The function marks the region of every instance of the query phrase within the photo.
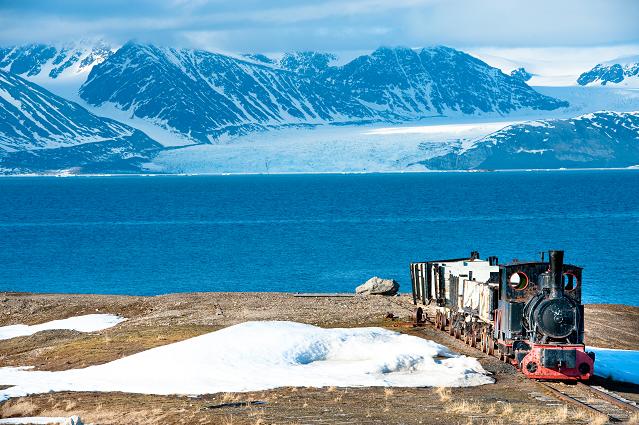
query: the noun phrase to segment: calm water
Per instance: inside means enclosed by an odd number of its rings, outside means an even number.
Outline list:
[[[567,261],[585,266],[584,289],[587,302],[611,302],[639,305],[639,280],[637,274],[639,255],[639,171],[569,171],[563,172],[455,173],[437,174],[153,177],[0,178],[0,291],[15,291],[150,294],[190,291],[285,291],[322,292],[349,291],[373,275],[396,278],[405,290],[410,290],[408,263],[413,260],[463,256],[476,249],[484,256],[496,254],[501,260],[537,258],[538,251],[550,248],[566,249]]]

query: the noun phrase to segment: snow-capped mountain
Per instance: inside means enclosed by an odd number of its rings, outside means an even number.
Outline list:
[[[602,111],[567,119],[541,120],[512,125],[495,132],[477,141],[469,148],[450,153],[427,160],[423,164],[432,169],[539,169],[562,168],[625,167],[639,165],[639,112],[625,113]]]
[[[82,42],[57,45],[39,44],[31,44],[18,46],[0,47],[0,69],[28,78],[33,81],[51,79],[80,77],[85,78],[93,66],[107,59],[116,49],[101,40],[93,42]]]
[[[639,87],[639,56],[633,56],[617,59],[612,61],[597,65],[590,70],[581,74],[577,80],[578,84],[583,86],[588,85],[618,85],[635,87]]]
[[[130,171],[159,151],[161,146],[141,132],[116,121],[99,117],[76,104],[53,94],[41,87],[9,72],[0,71],[0,172],[38,172],[71,168],[79,168],[83,171],[96,170],[113,170]]]
[[[113,106],[135,117],[144,119],[187,136],[197,143],[214,143],[229,137],[267,129],[323,124],[357,124],[381,121],[407,121],[437,115],[504,114],[521,109],[550,110],[568,105],[564,102],[539,94],[521,81],[511,77],[460,51],[444,47],[414,50],[406,48],[381,48],[341,66],[331,65],[333,55],[310,52],[285,55],[278,61],[259,55],[232,56],[197,50],[166,48],[129,42],[93,69],[80,90],[81,99],[94,106]]]

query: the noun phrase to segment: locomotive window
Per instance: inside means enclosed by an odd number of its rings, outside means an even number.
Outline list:
[[[526,274],[521,271],[519,271],[512,274],[509,279],[509,283],[512,288],[518,290],[523,290],[528,286],[529,280]]]
[[[564,290],[567,291],[571,291],[577,288],[577,287],[579,283],[577,278],[574,274],[570,273],[564,273],[563,276],[563,280]]]

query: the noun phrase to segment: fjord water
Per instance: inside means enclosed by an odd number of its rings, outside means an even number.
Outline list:
[[[435,258],[464,256],[477,249],[482,256],[499,255],[500,261],[537,259],[539,250],[566,249],[566,261],[584,266],[584,301],[639,305],[639,287],[637,276],[639,253],[639,171],[618,171],[585,171],[330,175],[268,175],[224,176],[24,177],[0,179],[0,291],[131,294],[144,295],[192,291],[252,291],[349,292],[373,275],[398,279],[404,291],[410,291],[408,262]]]

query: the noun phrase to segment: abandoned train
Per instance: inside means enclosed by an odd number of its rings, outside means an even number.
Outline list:
[[[593,372],[594,354],[585,351],[584,338],[584,311],[581,299],[582,267],[563,263],[564,251],[549,251],[548,261],[544,261],[544,252],[539,262],[513,262],[501,265],[495,256],[482,261],[474,250],[468,258],[462,258],[412,263],[410,267],[414,303],[436,304],[435,324],[438,329],[445,330],[469,344],[516,366],[529,378],[549,380],[588,380]]]

